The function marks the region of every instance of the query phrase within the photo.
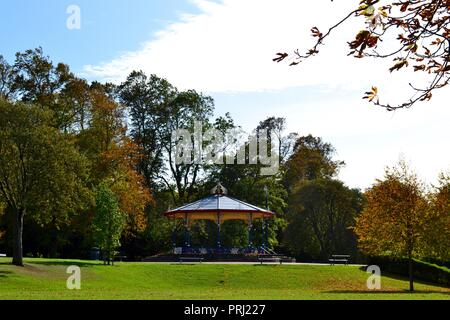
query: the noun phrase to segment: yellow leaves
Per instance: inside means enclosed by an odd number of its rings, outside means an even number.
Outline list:
[[[112,191],[117,195],[119,203],[120,210],[127,215],[127,219],[128,229],[137,230],[141,231],[145,229],[146,225],[145,209],[148,204],[153,203],[154,200],[150,192],[150,190],[145,187],[142,176],[133,169],[129,168],[124,170],[123,174],[119,176],[115,182],[111,187]]]
[[[405,48],[404,52],[405,51],[411,51],[412,53],[416,53],[418,48],[418,45],[415,43],[413,43],[409,45]]]
[[[392,72],[396,70],[399,70],[404,67],[409,65],[408,61],[405,59],[403,59],[401,60],[394,65],[394,66],[389,69],[391,73]]]
[[[368,7],[363,10],[363,15],[364,15],[369,17],[374,15],[375,11],[375,7],[373,6],[366,6]]]
[[[429,222],[426,215],[428,203],[425,196],[421,183],[413,173],[411,173],[407,167],[403,168],[404,164],[400,163],[400,168],[395,168],[387,170],[383,181],[379,181],[365,193],[366,199],[366,204],[363,211],[357,220],[355,230],[358,237],[359,246],[367,253],[381,253],[389,248],[393,255],[401,255],[407,250],[417,250],[419,245],[419,239],[424,235],[426,226]]]
[[[374,86],[371,89],[371,91],[365,93],[365,97],[364,95],[363,99],[368,99],[369,102],[371,102],[376,98],[378,97],[378,88]]]
[[[388,13],[386,12],[384,8],[379,8],[378,10],[381,16],[386,17],[384,18],[388,17]]]
[[[360,14],[368,17],[372,16],[375,12],[375,7],[369,3],[367,3],[364,1],[363,0],[360,4],[360,5],[358,8],[358,14]]]

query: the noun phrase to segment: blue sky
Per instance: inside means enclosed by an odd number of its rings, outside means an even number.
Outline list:
[[[323,0],[305,3],[297,0],[173,0],[160,1],[145,0],[1,0],[0,39],[0,53],[12,62],[15,52],[39,46],[56,62],[62,61],[69,64],[74,72],[90,80],[122,82],[130,71],[138,69],[164,77],[181,89],[194,89],[207,93],[215,99],[217,116],[229,111],[238,124],[249,131],[267,116],[281,116],[287,119],[288,131],[320,136],[335,146],[338,152],[337,158],[346,161],[347,165],[340,174],[340,178],[352,187],[366,188],[383,175],[385,166],[393,164],[403,156],[426,182],[434,182],[439,172],[450,170],[449,128],[450,110],[447,106],[450,95],[447,88],[435,95],[431,102],[393,113],[375,108],[360,98],[373,85],[377,85],[383,98],[393,103],[409,98],[408,84],[417,75],[402,72],[390,74],[387,70],[391,63],[347,57],[348,50],[347,43],[365,21],[353,20],[337,31],[321,51],[320,55],[300,66],[293,68],[271,62],[275,52],[309,47],[311,43],[310,28],[315,25],[322,29],[353,8],[359,1],[335,1]],[[81,30],[70,30],[65,26],[68,16],[66,12],[68,5],[77,5],[81,10]]]
[[[67,62],[75,72],[80,72],[84,65],[109,60],[117,56],[120,52],[138,49],[141,43],[148,39],[158,30],[165,27],[169,22],[175,20],[180,12],[188,11],[194,13],[198,11],[190,2],[181,0],[167,0],[163,1],[147,0],[53,0],[1,0],[1,6],[2,16],[0,22],[0,52],[10,60],[14,57],[15,52],[42,46],[47,54],[54,60]],[[81,9],[82,26],[80,30],[70,30],[66,28],[66,21],[68,17],[66,10],[72,3],[78,5]]]

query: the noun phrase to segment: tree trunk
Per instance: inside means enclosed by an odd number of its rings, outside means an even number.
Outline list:
[[[13,259],[12,264],[18,266],[23,266],[23,246],[22,242],[23,232],[23,218],[25,213],[25,209],[18,209],[14,211],[13,230],[14,241],[13,248]]]
[[[409,287],[410,292],[412,292],[414,291],[413,276],[413,262],[411,254],[408,257],[408,261],[409,277],[409,281],[410,289]]]
[[[50,258],[57,258],[58,256],[58,232],[56,224],[56,219],[53,215],[50,229],[51,227],[51,239]]]
[[[108,242],[107,249],[107,265],[110,265],[111,263],[111,247],[110,242]]]

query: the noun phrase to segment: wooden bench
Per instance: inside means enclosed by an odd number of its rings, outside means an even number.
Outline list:
[[[282,259],[281,259],[278,257],[259,257],[258,259],[261,264],[266,263],[278,263],[282,264]]]
[[[180,263],[187,262],[195,262],[202,263],[204,259],[205,258],[199,257],[180,257],[179,260]]]
[[[330,264],[333,265],[337,263],[345,263],[343,264],[348,265],[348,262],[350,258],[350,255],[332,255],[329,259]]]

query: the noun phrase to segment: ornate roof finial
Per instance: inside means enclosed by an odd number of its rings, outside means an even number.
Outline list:
[[[211,190],[211,194],[224,195],[228,194],[227,193],[227,189],[226,188],[222,186],[220,182],[218,182],[216,186],[212,189]]]

